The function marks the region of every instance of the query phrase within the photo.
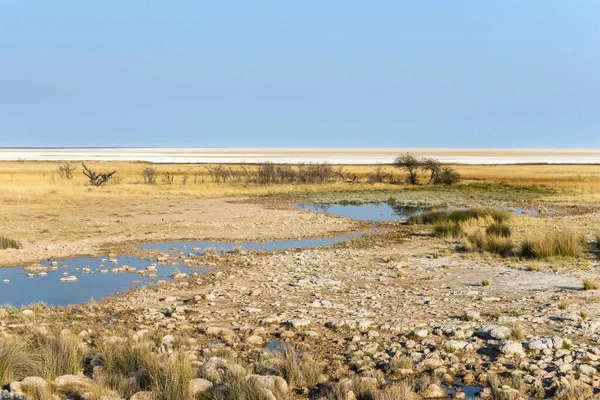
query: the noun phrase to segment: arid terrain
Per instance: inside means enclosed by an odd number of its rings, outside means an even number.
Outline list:
[[[97,188],[89,185],[78,163],[71,179],[60,176],[58,162],[0,162],[0,236],[18,241],[20,246],[0,250],[0,266],[24,266],[37,279],[58,279],[57,273],[37,264],[66,261],[75,256],[104,257],[120,267],[118,255],[134,255],[173,269],[172,279],[163,279],[95,301],[61,307],[42,304],[0,308],[0,376],[4,389],[0,398],[165,399],[379,399],[459,398],[510,399],[548,398],[569,399],[597,398],[600,392],[600,306],[597,281],[600,262],[600,167],[596,165],[455,165],[464,179],[451,187],[366,182],[375,165],[342,165],[338,181],[325,183],[260,185],[246,182],[215,182],[205,165],[157,164],[157,183],[145,185],[140,171],[151,164],[132,162],[89,162],[90,169],[116,172],[119,180]],[[381,204],[439,209],[444,218],[456,211],[456,220],[419,220],[363,221],[295,208],[297,204]],[[331,246],[270,251],[193,249],[191,243],[202,240],[234,242],[329,238],[351,233],[365,234]],[[185,242],[162,250],[138,246],[162,242]],[[386,165],[386,171],[401,178],[404,172]],[[189,266],[191,273],[179,273],[177,265]],[[62,282],[65,291],[80,283]],[[114,273],[148,273],[124,269]],[[359,184],[345,182],[356,174]],[[167,172],[175,178],[160,180]],[[90,264],[92,274],[100,267]],[[422,215],[439,218],[435,212]]]

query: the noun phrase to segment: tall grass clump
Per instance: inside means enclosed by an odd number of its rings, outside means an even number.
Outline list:
[[[178,352],[169,361],[160,363],[159,369],[151,376],[152,382],[151,388],[152,394],[152,398],[158,400],[191,400],[192,396],[190,391],[189,382],[197,376],[197,371],[193,366],[188,356],[184,353]]]
[[[0,338],[0,386],[3,386],[13,381],[20,380],[28,376],[32,376],[36,374],[39,365],[36,363],[34,354],[26,341],[19,337],[8,337],[6,338]]]
[[[486,233],[489,235],[493,235],[506,238],[511,236],[511,230],[509,226],[503,223],[497,223],[497,222],[492,224],[486,228]]]
[[[153,352],[153,348],[151,344],[147,342],[137,344],[129,340],[116,343],[101,343],[98,347],[103,364],[101,379],[104,385],[118,392],[128,398],[139,391],[147,391],[151,389],[151,377],[157,375],[160,368],[160,362],[157,357]],[[135,376],[130,376],[135,371]]]
[[[442,211],[438,210],[434,210],[424,213],[414,215],[409,218],[409,223],[416,224],[422,224],[431,225],[442,222],[452,222],[457,223],[466,222],[470,220],[485,219],[490,219],[496,223],[502,223],[508,221],[510,218],[510,214],[506,211],[487,208],[473,208],[469,209],[463,209]]]
[[[243,373],[235,373],[230,371],[222,378],[225,384],[220,386],[215,386],[207,392],[200,395],[199,400],[272,400],[274,398],[278,400],[288,399],[289,397],[278,384],[271,388],[271,393],[266,391],[257,379],[252,378],[248,379]],[[162,399],[157,397],[157,400]]]
[[[419,398],[412,388],[408,383],[404,382],[400,382],[392,385],[379,392],[375,393],[374,400],[418,400]]]
[[[509,255],[513,250],[513,241],[508,237],[499,236],[495,235],[491,235],[481,231],[477,231],[467,237],[467,247],[470,251],[485,252],[501,255]]]
[[[450,221],[439,221],[434,224],[434,228],[433,232],[434,236],[456,238],[461,236],[464,231],[461,223],[454,222]]]
[[[60,333],[52,336],[46,336],[41,334],[37,334],[32,337],[33,348],[39,358],[40,366],[40,370],[39,375],[47,380],[52,380],[58,376],[70,374],[78,374],[83,368],[85,353],[80,346],[80,343],[77,337],[70,335]]]
[[[17,240],[1,236],[0,237],[0,249],[8,249],[12,248],[13,249],[19,249],[22,247],[21,243]]]
[[[583,252],[583,237],[567,232],[563,232],[535,240],[527,240],[522,243],[519,253],[521,257],[533,259],[547,259],[555,257],[568,258],[577,258],[582,256]]]

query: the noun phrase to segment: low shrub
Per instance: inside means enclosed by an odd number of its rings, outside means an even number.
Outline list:
[[[7,337],[5,338],[0,338],[0,386],[3,386],[13,381],[20,380],[28,376],[34,376],[38,370],[38,366],[33,353],[27,342],[18,337]]]

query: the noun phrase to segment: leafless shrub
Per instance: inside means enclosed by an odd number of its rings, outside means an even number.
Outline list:
[[[144,167],[142,171],[142,176],[145,184],[155,184],[158,175],[156,171],[156,167]]]
[[[58,167],[57,169],[57,173],[60,178],[69,180],[72,179],[74,173],[76,169],[75,166],[69,163],[64,163],[64,164]]]
[[[332,181],[333,176],[334,174],[332,166],[325,162],[323,163],[318,163],[300,164],[298,167],[298,179],[299,183],[323,183]]]
[[[392,174],[388,173],[386,168],[381,164],[377,164],[377,165],[374,170],[371,171],[367,173],[367,177],[368,183],[374,184],[375,183],[383,183],[389,180],[391,175]]]
[[[161,175],[161,181],[165,184],[171,185],[173,183],[174,179],[174,174],[173,174],[169,172],[166,172]]]
[[[194,184],[197,184],[204,183],[204,175],[203,175],[201,170],[197,170],[199,171],[194,172]]]

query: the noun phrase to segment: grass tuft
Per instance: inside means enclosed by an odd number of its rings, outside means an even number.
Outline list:
[[[564,258],[577,258],[583,256],[583,251],[582,246],[583,240],[582,236],[567,232],[563,232],[552,235],[536,240],[527,240],[522,243],[519,253],[521,257],[531,259],[548,259],[557,257]]]
[[[434,224],[434,236],[450,238],[455,238],[460,237],[463,233],[463,229],[462,224],[458,222],[448,221],[439,221]]]
[[[390,386],[379,392],[375,393],[374,400],[415,400],[419,399],[419,398],[408,383],[404,382],[400,382]]]
[[[511,253],[513,249],[513,241],[508,237],[487,234],[481,231],[477,231],[467,237],[467,247],[470,251],[485,252],[501,255],[507,255]]]
[[[587,278],[583,280],[583,290],[587,291],[590,290],[597,290],[599,287],[599,283],[595,279],[589,278]]]
[[[35,360],[34,355],[27,343],[27,342],[18,337],[8,337],[6,338],[0,338],[0,386],[3,386],[13,381],[22,379],[28,376],[36,375],[37,367]]]
[[[485,286],[489,286],[490,285],[490,281],[488,280],[482,280],[481,283],[481,285],[485,287]]]
[[[409,218],[408,222],[414,224],[418,224],[433,225],[437,223],[444,222],[464,223],[471,220],[486,219],[488,218],[497,223],[507,222],[510,218],[510,214],[505,211],[488,208],[471,208],[473,209],[444,211],[433,210],[428,212],[414,215]]]
[[[61,333],[51,336],[47,336],[40,334],[33,336],[33,345],[40,358],[41,364],[40,376],[47,380],[52,380],[58,376],[69,374],[76,374],[82,371],[85,353],[80,346],[78,338],[71,335]]]
[[[0,237],[0,249],[20,249],[23,245],[17,240],[1,236]]]
[[[562,298],[558,304],[558,308],[561,310],[565,310],[567,309],[569,304],[567,300]]]
[[[492,224],[486,228],[486,234],[491,235],[507,238],[511,236],[511,230],[509,226],[503,223],[494,223]]]

